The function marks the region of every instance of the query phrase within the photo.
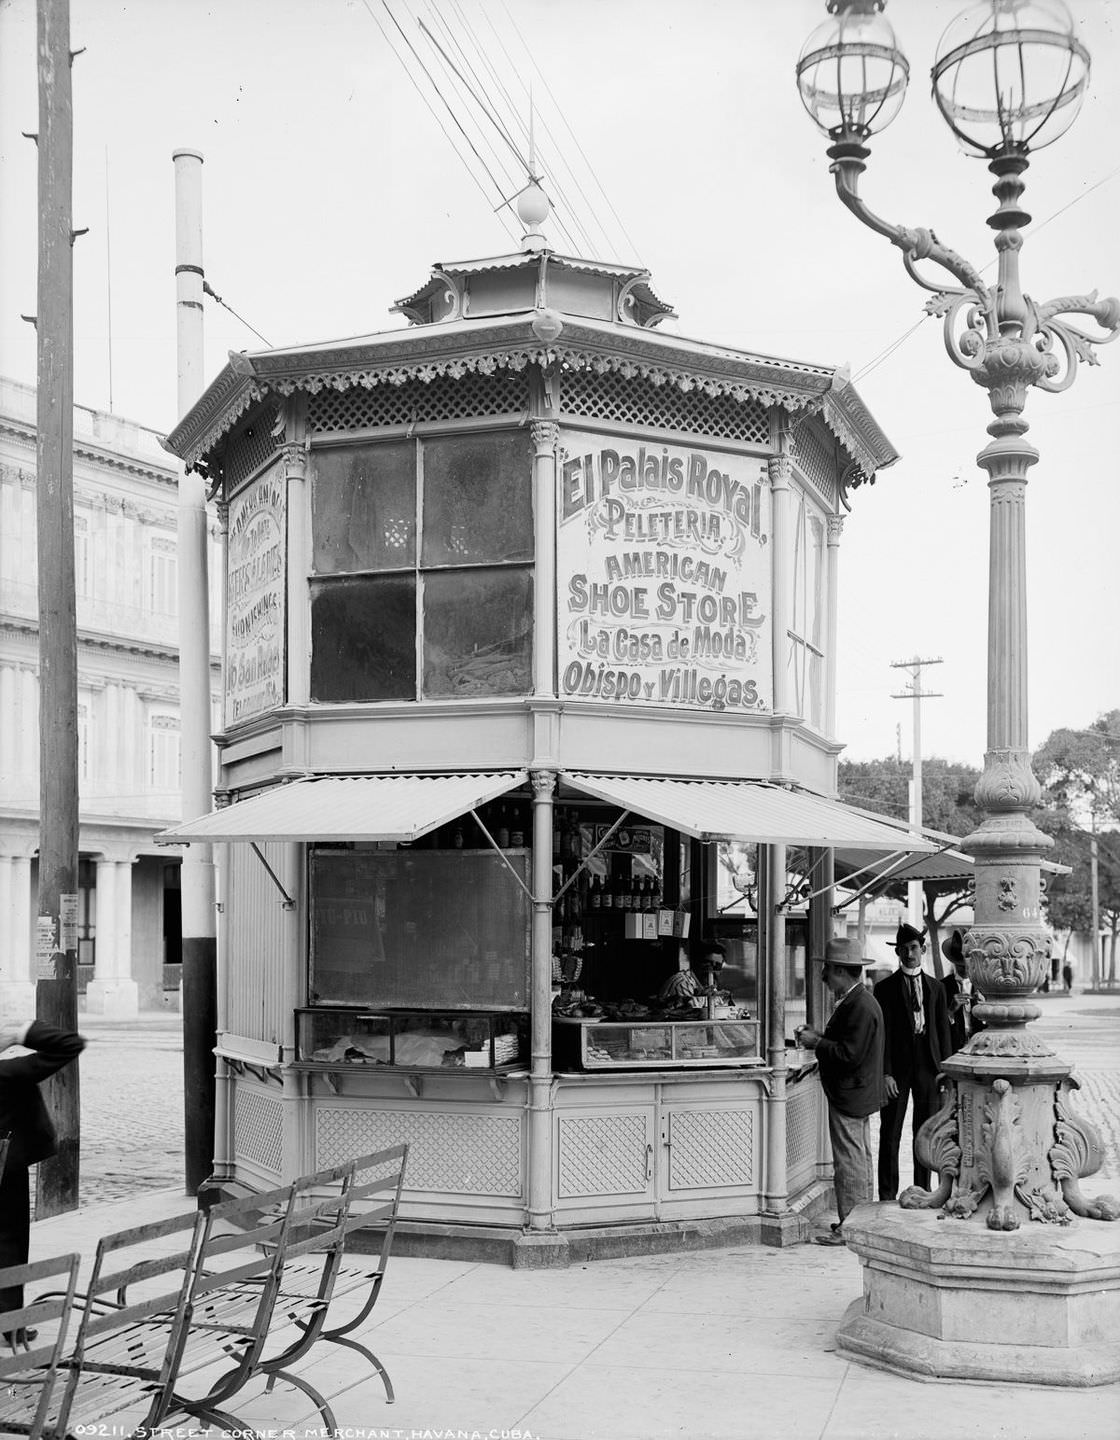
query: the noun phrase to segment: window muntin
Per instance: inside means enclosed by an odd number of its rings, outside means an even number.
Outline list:
[[[427,440],[350,445],[316,450],[312,493],[314,570],[311,591],[311,698],[334,703],[525,694],[531,687],[532,621],[532,451],[527,431],[433,437]]]
[[[824,687],[825,521],[802,495],[794,527],[794,562],[788,663],[794,711],[818,729],[823,725],[824,707]]]
[[[177,566],[177,543],[174,539],[157,537],[150,540],[148,558],[148,603],[151,610],[159,614],[173,616],[178,613]]]

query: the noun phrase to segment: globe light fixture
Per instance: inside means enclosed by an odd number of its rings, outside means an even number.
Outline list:
[[[885,0],[829,0],[828,10],[836,17],[819,25],[807,41],[797,65],[797,81],[803,104],[818,127],[833,139],[863,140],[885,128],[895,117],[905,97],[909,74],[908,63],[897,45],[891,25],[882,14]]]
[[[915,1156],[939,1176],[935,1190],[911,1186],[899,1199],[900,1211],[881,1204],[869,1220],[858,1210],[843,1224],[848,1243],[865,1261],[865,1296],[839,1331],[840,1349],[874,1362],[884,1353],[924,1374],[1079,1384],[1120,1378],[1120,1357],[1099,1348],[1089,1363],[1075,1344],[1036,1344],[1028,1325],[1013,1345],[970,1339],[963,1348],[948,1292],[991,1291],[999,1315],[1035,1315],[1039,1274],[1068,1273],[1070,1285],[1047,1322],[1049,1335],[1081,1333],[1078,1295],[1091,1291],[1120,1306],[1120,1226],[1111,1239],[1079,1246],[1062,1231],[1079,1220],[1120,1220],[1120,1198],[1083,1195],[1079,1181],[1100,1169],[1101,1141],[1072,1105],[1072,1068],[1028,1028],[1042,1013],[1031,998],[1049,970],[1049,938],[1042,919],[1041,861],[1052,843],[1031,818],[1041,790],[1031,770],[1028,734],[1025,508],[1028,470],[1039,460],[1022,413],[1032,390],[1061,391],[1073,382],[1080,363],[1097,364],[1096,348],[1120,335],[1120,301],[1090,292],[1036,302],[1021,288],[1020,257],[1030,216],[1021,206],[1030,153],[1060,137],[1077,115],[1091,66],[1063,0],[984,0],[963,12],[944,32],[932,70],[934,102],[964,150],[987,160],[998,205],[989,219],[999,267],[993,283],[928,228],[902,226],[873,213],[859,193],[872,135],[898,113],[907,69],[878,0],[829,0],[830,19],[809,39],[795,69],[802,102],[831,143],[827,149],[838,198],[858,219],[901,251],[905,270],[929,295],[924,310],[940,320],[948,357],[986,391],[993,418],[977,462],[989,477],[987,746],[975,798],[985,817],[963,844],[975,861],[975,920],[964,943],[970,978],[983,999],[972,1012],[985,1025],[941,1065],[945,1101],[916,1137]],[[922,1210],[956,1221],[953,1238],[937,1239],[916,1223]],[[937,1330],[918,1335],[911,1316],[936,1314]],[[994,1236],[1018,1229],[1017,1250],[1007,1250]],[[1069,316],[1095,321],[1092,334]]]
[[[984,0],[951,21],[940,40],[932,73],[933,97],[941,113],[966,152],[991,157],[1005,151],[1035,151],[1057,140],[1076,118],[1086,91],[1090,72],[1090,55],[1075,34],[1073,20],[1063,0]]]

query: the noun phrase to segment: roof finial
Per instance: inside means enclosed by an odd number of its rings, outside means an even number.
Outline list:
[[[516,198],[516,211],[526,229],[521,241],[523,249],[531,251],[547,247],[547,240],[539,227],[550,213],[551,205],[540,184],[540,178],[536,173],[535,138],[535,114],[530,83],[529,100],[529,134],[528,183]]]

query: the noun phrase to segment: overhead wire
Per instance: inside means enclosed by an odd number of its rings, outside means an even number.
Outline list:
[[[593,253],[595,249],[575,207],[569,200],[556,169],[551,166],[543,149],[537,144],[533,162],[537,172],[536,178],[548,177],[543,186],[552,206],[550,224],[562,235],[573,250],[580,250],[573,231],[581,234],[586,253]],[[488,71],[493,85],[501,96],[510,117],[528,144],[530,131],[525,119],[514,103],[498,71],[480,43],[473,26],[457,0],[453,0],[452,6],[481,63]],[[455,37],[454,41],[464,64],[479,88],[484,89],[484,83],[474,62],[467,55],[462,43]],[[453,34],[447,16],[439,15],[440,22],[449,36]],[[514,144],[507,124],[502,123],[502,129],[510,144]],[[497,106],[492,98],[490,104],[497,125]],[[523,159],[522,163],[527,176],[530,170],[529,160]],[[552,203],[553,195],[559,204]]]
[[[626,229],[625,225],[611,201],[591,163],[567,119],[548,82],[547,77],[526,43],[514,18],[510,12],[505,0],[500,1],[514,31],[517,35],[534,68],[540,76],[546,90],[566,128],[612,214],[619,225],[627,244],[631,246],[635,259],[642,263],[637,247]]]
[[[547,148],[541,146],[538,139],[536,143],[538,169],[548,176],[546,191],[555,195],[564,214],[564,225],[574,227],[581,239],[584,253],[591,256],[599,248],[583,221],[579,207],[569,198],[567,187],[561,180],[559,166],[549,162]],[[522,109],[516,104],[459,0],[451,0],[452,6],[470,38],[476,52],[502,96],[508,110],[527,141],[530,132]],[[593,208],[589,206],[573,170],[555,137],[546,115],[534,105],[531,91],[527,91],[532,112],[550,141],[555,143],[558,160],[571,178],[589,212],[594,215]],[[486,18],[512,67],[512,61],[494,27],[490,16]],[[594,217],[606,243],[608,252],[614,248],[601,223]],[[580,248],[569,234],[569,241],[574,251]]]
[[[390,50],[401,64],[410,81],[436,121],[474,182],[489,204],[485,186],[467,158],[460,149],[439,113],[432,104],[404,55],[393,45],[388,32],[374,11],[369,0],[362,0],[363,7],[377,26]],[[500,199],[502,189],[497,183],[449,104],[420,58],[388,5],[387,0],[382,0],[382,5],[405,44],[462,135],[464,140],[482,167]],[[508,233],[514,233],[503,215],[499,220]]]

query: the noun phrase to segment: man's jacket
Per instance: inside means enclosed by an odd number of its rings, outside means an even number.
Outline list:
[[[76,1058],[84,1047],[85,1041],[78,1035],[56,1029],[37,1021],[31,1024],[21,1044],[34,1053],[0,1058],[0,1137],[10,1135],[10,1144],[6,1163],[11,1166],[34,1164],[56,1153],[57,1145],[55,1130],[40,1094],[39,1084]]]
[[[861,981],[841,999],[834,1009],[815,1051],[822,1086],[830,1104],[843,1115],[862,1118],[878,1111],[883,1103],[883,1054],[884,1032],[883,1018],[879,1005],[870,991]]]

